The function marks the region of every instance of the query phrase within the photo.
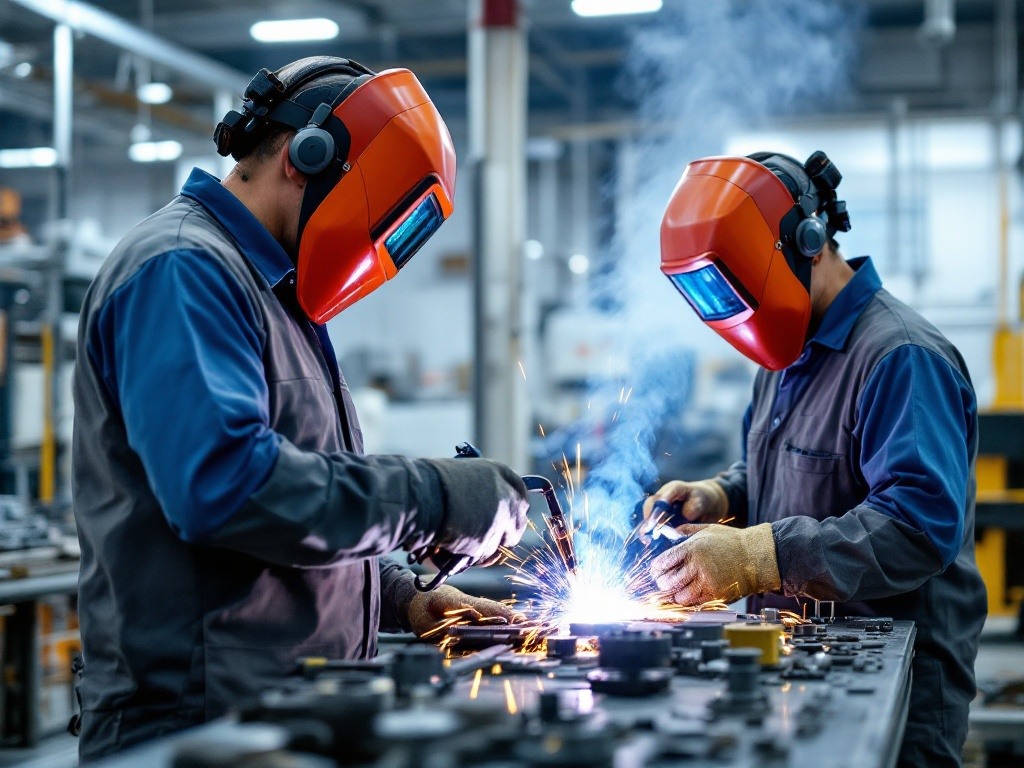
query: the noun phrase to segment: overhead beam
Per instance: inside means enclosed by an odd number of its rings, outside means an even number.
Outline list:
[[[250,80],[249,76],[218,61],[170,42],[126,21],[115,15],[78,0],[10,0],[15,4],[59,24],[66,24],[75,31],[90,35],[178,73],[188,79],[215,91],[227,89],[240,95]]]

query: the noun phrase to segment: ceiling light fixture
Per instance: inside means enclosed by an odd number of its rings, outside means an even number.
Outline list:
[[[339,35],[339,25],[328,18],[308,18],[303,19],[269,20],[257,22],[250,27],[250,35],[259,42],[270,43],[330,40]]]
[[[570,256],[568,260],[568,265],[569,269],[573,274],[581,276],[586,274],[589,270],[590,266],[590,259],[584,254],[577,253]]]
[[[148,82],[137,86],[136,93],[138,100],[145,104],[154,105],[158,105],[168,103],[171,99],[173,95],[173,90],[168,84],[161,82]]]
[[[142,163],[153,162],[167,162],[175,160],[181,156],[183,148],[180,142],[172,140],[162,141],[143,141],[134,143],[129,146],[128,154],[131,160]]]
[[[582,17],[597,17],[658,12],[662,7],[662,0],[572,0],[571,6],[574,13]]]
[[[51,167],[57,163],[57,151],[51,147],[36,147],[29,148],[0,149],[0,168],[18,168]]]

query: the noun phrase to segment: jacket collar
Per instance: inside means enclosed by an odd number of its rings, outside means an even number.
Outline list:
[[[286,278],[294,275],[295,268],[290,258],[281,246],[270,234],[258,219],[227,189],[213,175],[194,167],[181,191],[182,195],[191,198],[203,207],[228,233],[235,242],[243,256],[261,273],[271,287],[275,287]]]
[[[843,349],[859,317],[874,296],[882,286],[882,282],[869,257],[858,257],[847,261],[854,271],[854,275],[834,299],[827,309],[820,325],[808,344],[815,344],[837,351]]]

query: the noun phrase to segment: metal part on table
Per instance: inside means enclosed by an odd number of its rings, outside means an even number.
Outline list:
[[[454,625],[447,629],[447,636],[458,639],[456,646],[459,651],[469,651],[478,650],[501,644],[507,644],[516,649],[521,648],[530,636],[536,632],[536,625],[528,624],[511,624],[513,625],[493,626]]]
[[[761,666],[759,648],[732,648],[722,637],[722,626],[738,617],[728,612],[718,626],[704,613],[691,625],[665,625],[661,631],[627,629],[625,624],[598,637],[598,653],[575,635],[549,637],[548,654],[511,653],[507,645],[443,664],[437,650],[419,645],[396,651],[382,675],[379,662],[347,662],[344,671],[325,671],[314,679],[299,679],[261,696],[257,706],[244,710],[245,726],[222,721],[152,743],[96,764],[96,768],[323,765],[375,768],[422,765],[425,754],[438,764],[463,768],[532,768],[536,766],[604,766],[622,768],[659,768],[676,765],[789,766],[812,764],[819,768],[881,768],[894,765],[906,719],[915,628],[911,622],[871,618],[802,625],[786,633],[785,650],[775,668]],[[238,728],[255,728],[257,722],[270,729],[258,744],[238,739]],[[224,760],[227,747],[246,753]],[[752,627],[759,617],[741,616]]]

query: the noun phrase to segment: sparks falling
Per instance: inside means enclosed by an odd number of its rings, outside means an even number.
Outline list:
[[[503,550],[507,562],[516,569],[510,581],[531,593],[532,599],[520,608],[536,628],[526,646],[527,650],[537,647],[548,634],[568,632],[570,624],[642,621],[680,622],[693,611],[725,609],[725,604],[718,601],[694,607],[679,606],[664,597],[648,575],[653,552],[635,542],[635,531],[624,538],[593,524],[589,495],[580,489],[583,484],[583,465],[580,446],[576,446],[575,463],[563,454],[561,464],[554,467],[561,475],[568,502],[569,531],[578,557],[575,574],[569,570],[557,548],[542,535],[543,546],[523,555],[513,550]],[[611,510],[597,510],[595,523]],[[532,520],[527,524],[536,533],[541,533]],[[625,390],[620,398],[629,399]]]

